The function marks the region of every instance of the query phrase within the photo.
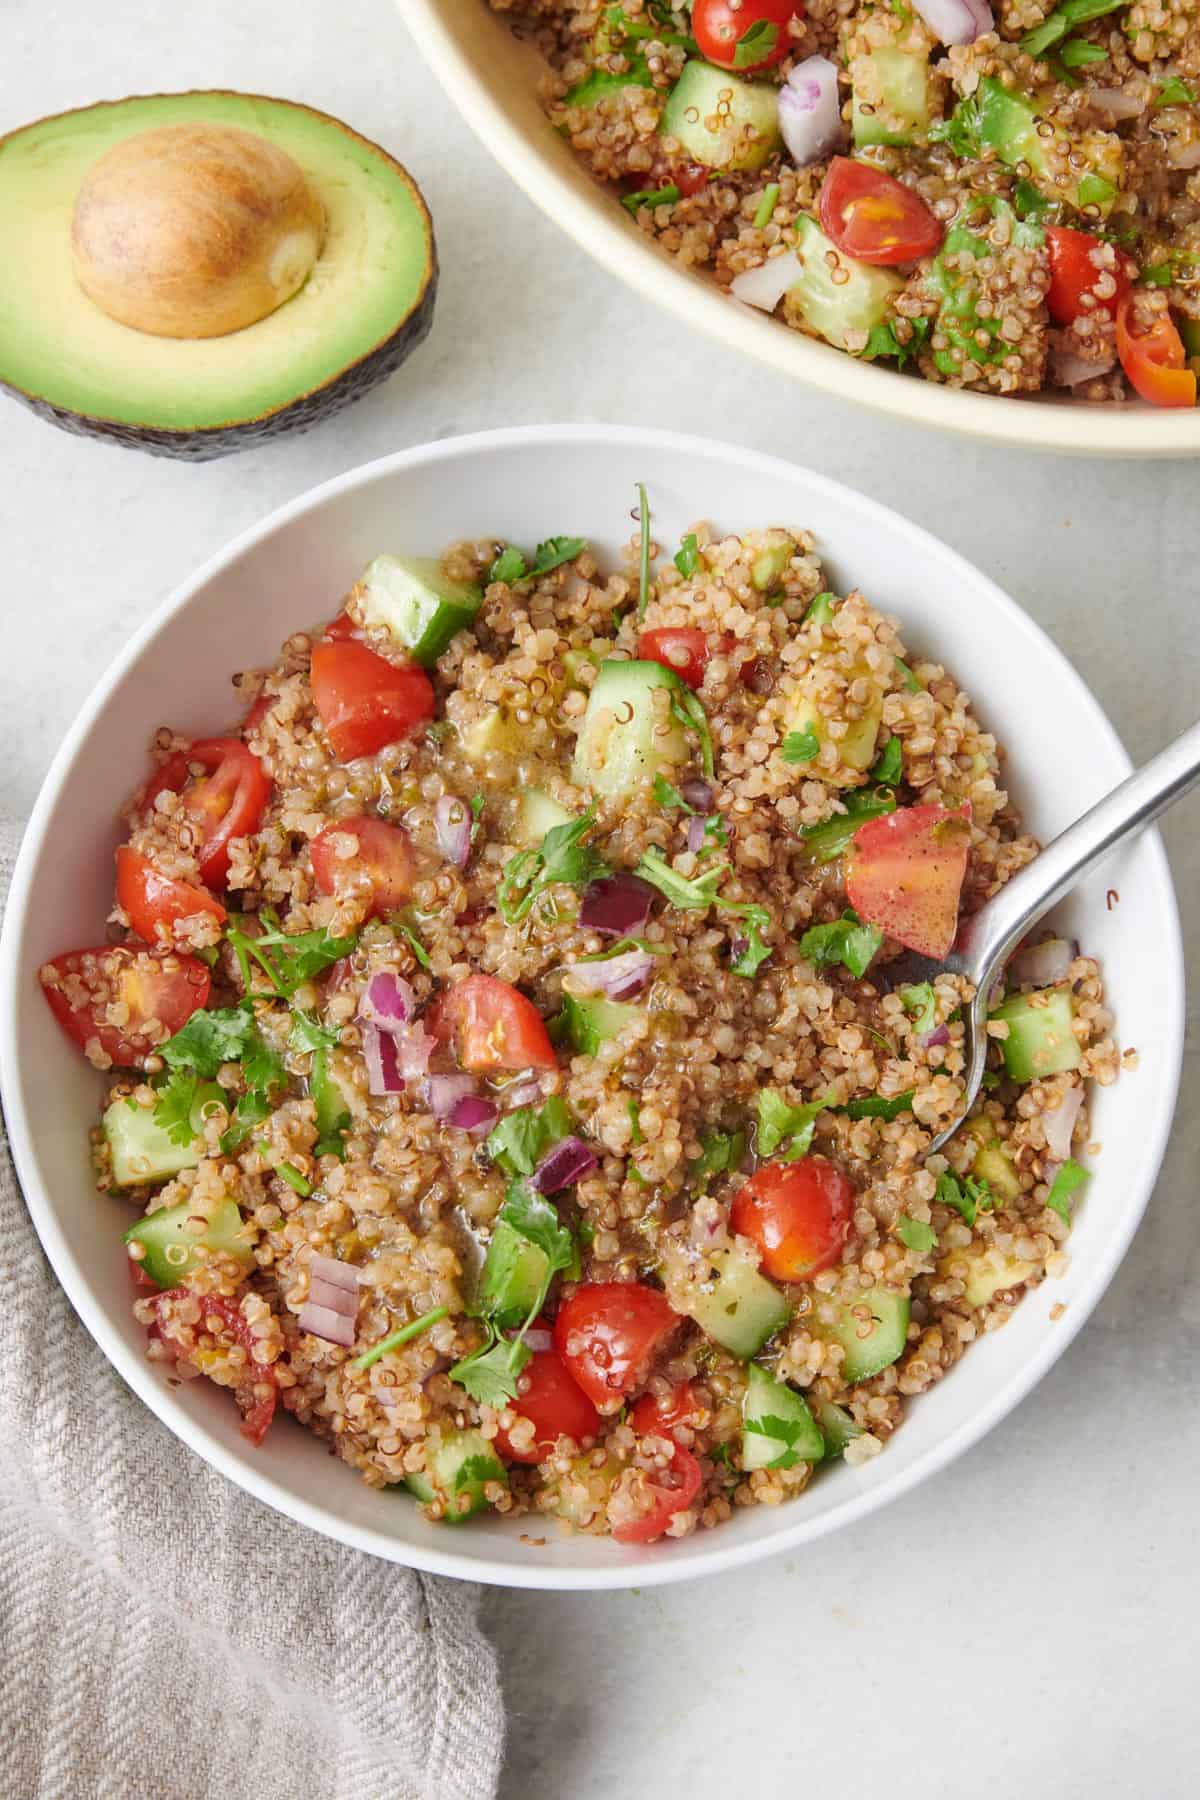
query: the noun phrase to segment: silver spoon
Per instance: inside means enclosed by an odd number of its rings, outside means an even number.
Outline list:
[[[974,998],[965,1017],[966,1088],[961,1113],[933,1139],[927,1155],[938,1151],[960,1127],[980,1090],[988,1044],[986,1029],[989,997],[1010,956],[1034,925],[1098,863],[1170,807],[1200,779],[1200,726],[1198,722],[1050,843],[1040,853],[962,925],[954,947],[942,962],[909,953],[888,968],[890,983],[927,981],[942,972],[963,976],[974,985]]]

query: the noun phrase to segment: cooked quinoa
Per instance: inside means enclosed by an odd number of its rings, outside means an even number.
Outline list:
[[[1005,792],[1003,754],[950,674],[858,593],[828,594],[812,535],[789,527],[724,537],[698,522],[674,554],[638,535],[613,573],[579,540],[549,539],[534,559],[493,540],[454,545],[436,566],[380,558],[349,594],[333,627],[295,632],[271,667],[237,674],[227,736],[194,744],[165,727],[154,738],[155,773],[129,803],[108,947],[57,958],[40,972],[52,1006],[108,1082],[102,1126],[92,1133],[97,1181],[132,1204],[126,1244],[150,1358],[179,1381],[205,1377],[233,1391],[254,1441],[288,1412],[377,1488],[408,1485],[432,1517],[546,1513],[570,1528],[639,1542],[717,1525],[737,1507],[794,1499],[831,1456],[859,1462],[881,1451],[907,1407],[1065,1259],[1075,1149],[1088,1144],[1087,1082],[1110,1083],[1120,1064],[1096,961],[1055,940],[1010,969],[1009,996],[993,1017],[987,1084],[970,1121],[938,1156],[927,1149],[963,1097],[963,980],[904,985],[897,960],[925,932],[884,894],[878,917],[847,918],[847,885],[870,889],[872,823],[931,828],[950,848],[949,931],[1036,853]],[[771,1198],[803,1191],[792,1237],[771,1236]],[[423,592],[444,628],[424,635],[394,599]],[[345,710],[350,675],[390,705]],[[1007,1060],[1027,1029],[1042,1032],[1027,1069]]]
[[[780,13],[774,0],[696,1],[486,0],[545,57],[541,93],[550,122],[646,233],[674,257],[800,332],[942,384],[1016,396],[1056,389],[1095,403],[1141,396],[1161,405],[1194,405],[1200,354],[1200,12],[1194,0],[992,0],[991,25],[971,42],[946,47],[925,21],[919,1],[809,0],[774,31],[774,64],[711,66],[705,14],[754,21]],[[910,214],[890,252],[861,216],[863,193],[893,210],[897,195]],[[825,85],[826,131],[796,120],[774,94]]]

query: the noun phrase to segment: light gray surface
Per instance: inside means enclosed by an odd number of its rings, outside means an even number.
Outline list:
[[[57,742],[93,679],[148,608],[231,535],[306,487],[359,462],[421,440],[507,422],[576,419],[654,423],[726,436],[815,465],[914,516],[978,562],[1049,628],[1095,690],[1139,759],[1191,722],[1198,705],[1194,498],[1200,463],[1138,467],[1020,457],[906,431],[773,383],[752,364],[678,332],[573,250],[486,160],[422,69],[388,0],[212,0],[196,10],[108,0],[102,16],[83,0],[4,0],[0,132],[48,111],[126,92],[221,84],[286,95],[329,109],[400,155],[422,183],[436,218],[444,272],[434,337],[388,387],[310,436],[195,469],[73,440],[0,400],[0,537],[5,549],[4,703],[0,711],[0,805],[26,810]],[[491,1595],[486,1612],[503,1652],[513,1722],[506,1796],[614,1796],[649,1790],[723,1800],[729,1792],[921,1795],[957,1790],[983,1800],[1020,1790],[1047,1799],[1193,1792],[1185,1748],[1194,1741],[1195,1505],[1200,1459],[1194,1372],[1200,1344],[1195,1172],[1200,1149],[1194,1002],[1191,1055],[1172,1149],[1146,1225],[1106,1301],[1063,1363],[1016,1415],[962,1463],[889,1511],[798,1556],[697,1586],[635,1597]],[[1196,800],[1166,822],[1193,967],[1200,949]]]

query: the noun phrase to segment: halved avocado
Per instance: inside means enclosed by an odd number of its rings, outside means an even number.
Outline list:
[[[201,461],[257,445],[279,433],[310,428],[388,378],[429,333],[437,284],[437,261],[431,218],[415,182],[390,155],[327,114],[286,101],[228,91],[130,97],[50,117],[0,138],[0,224],[8,274],[0,286],[0,387],[64,429],[155,453]],[[309,245],[303,286],[256,321],[218,335],[166,335],[120,322],[85,292],[73,253],[72,226],[79,190],[100,159],[137,134],[197,124],[254,136],[299,166],[323,225],[318,245]]]

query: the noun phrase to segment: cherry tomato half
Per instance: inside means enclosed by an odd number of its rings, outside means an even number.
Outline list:
[[[537,1435],[531,1448],[519,1450],[513,1447],[509,1434],[503,1427],[498,1429],[495,1444],[501,1455],[510,1461],[533,1464],[543,1461],[552,1453],[559,1437],[568,1436],[579,1442],[599,1435],[601,1420],[595,1407],[573,1378],[557,1351],[553,1348],[535,1352],[518,1380],[518,1397],[510,1403],[514,1412],[533,1423]]]
[[[342,898],[369,897],[369,911],[363,916],[382,915],[403,907],[411,895],[414,871],[414,856],[407,832],[380,819],[365,815],[338,820],[323,829],[310,845],[314,879],[320,892]],[[357,846],[351,855],[344,854],[349,840]]]
[[[278,696],[264,692],[259,694],[250,707],[241,728],[243,737],[249,737],[258,727],[273,707]]]
[[[219,738],[197,741],[184,752],[175,753],[161,767],[143,792],[140,803],[143,810],[151,810],[158,795],[168,790],[181,794],[186,812],[200,833],[197,854],[201,876],[208,887],[223,888],[228,877],[230,840],[256,832],[266,808],[271,785],[263,765],[239,738]]]
[[[1166,312],[1159,314],[1150,332],[1134,334],[1132,317],[1133,297],[1128,294],[1118,308],[1116,326],[1117,350],[1124,372],[1140,397],[1157,406],[1177,408],[1195,406],[1197,397],[1197,378],[1195,372],[1186,366],[1186,354],[1179,332]]]
[[[1114,266],[1097,266],[1092,254],[1103,249],[1102,241],[1091,234],[1062,226],[1048,226],[1045,232],[1052,279],[1045,299],[1052,321],[1060,325],[1069,325],[1082,315],[1104,308],[1113,316],[1131,285],[1128,261],[1115,252]],[[1111,280],[1116,290],[1103,297],[1096,293],[1096,283],[1102,283],[1107,288]],[[1086,295],[1092,295],[1096,305],[1089,307],[1083,304]]]
[[[141,1067],[158,1046],[182,1027],[193,1014],[207,1003],[211,986],[210,972],[202,961],[182,954],[157,952],[138,944],[88,948],[61,954],[43,966],[40,977],[49,1007],[66,1033],[85,1050],[94,1040],[117,1067]],[[118,1008],[119,1024],[109,1015]]]
[[[793,46],[787,28],[791,18],[804,16],[804,7],[799,0],[694,0],[692,12],[692,30],[703,57],[718,67],[746,75],[774,66],[783,60]]]
[[[841,1260],[854,1208],[855,1188],[849,1179],[824,1157],[813,1155],[790,1162],[765,1163],[736,1195],[730,1211],[733,1231],[752,1240],[759,1249],[761,1269],[769,1276],[787,1282],[800,1282]]]
[[[676,1514],[690,1506],[699,1493],[702,1483],[702,1471],[694,1455],[683,1446],[675,1445],[670,1465],[664,1471],[641,1472],[642,1491],[649,1504],[649,1509],[636,1518],[613,1524],[612,1535],[616,1541],[629,1544],[643,1544],[653,1542],[665,1533]]]
[[[821,225],[836,247],[852,259],[877,266],[909,262],[938,250],[944,235],[944,227],[922,200],[905,185],[872,165],[839,156],[832,159],[822,187],[819,204]]]
[[[674,672],[690,687],[698,688],[702,683],[709,654],[708,640],[704,632],[698,629],[683,627],[671,627],[643,632],[639,638],[638,653],[639,659],[654,661]]]
[[[685,1381],[675,1385],[666,1396],[661,1396],[648,1392],[637,1401],[630,1412],[630,1424],[639,1436],[655,1434],[671,1436],[677,1427],[689,1425],[700,1413],[692,1385]]]
[[[706,185],[712,172],[706,165],[689,162],[684,164],[674,166],[670,172],[670,180],[678,187],[681,197],[692,197],[701,191]]]
[[[429,1029],[434,1036],[451,1045],[462,1069],[478,1073],[557,1067],[557,1059],[542,1018],[533,1003],[510,984],[489,975],[474,974],[439,997],[429,1015]]]
[[[661,1292],[641,1284],[609,1282],[582,1284],[560,1308],[554,1327],[555,1345],[577,1383],[603,1414],[615,1412],[626,1397],[643,1386],[654,1359],[681,1322]]]
[[[374,753],[413,734],[426,721],[433,717],[435,706],[433,688],[426,673],[415,665],[395,665],[355,640],[319,641],[311,653],[311,682],[315,704],[335,755],[344,763]]]
[[[172,944],[175,923],[200,914],[208,914],[220,925],[227,919],[227,912],[212,895],[195,884],[161,875],[148,858],[131,846],[125,844],[116,851],[116,900],[128,917],[133,932],[148,944]]]
[[[247,1359],[244,1383],[235,1388],[235,1397],[242,1415],[240,1431],[256,1447],[261,1444],[275,1413],[279,1389],[274,1367],[255,1360],[256,1341],[249,1323],[234,1297],[205,1295],[200,1298],[201,1318],[194,1328],[199,1337],[206,1333],[219,1344],[237,1343],[245,1350]],[[160,1295],[156,1335],[169,1346],[175,1342],[171,1329],[170,1292]]]
[[[969,804],[953,812],[935,804],[922,804],[870,820],[856,831],[847,850],[844,887],[851,905],[865,921],[879,926],[909,949],[939,960],[949,952],[957,934],[960,896],[968,861],[970,841]]]
[[[324,629],[324,639],[331,641],[348,640],[361,638],[361,629],[347,612],[343,611],[327,623]]]

